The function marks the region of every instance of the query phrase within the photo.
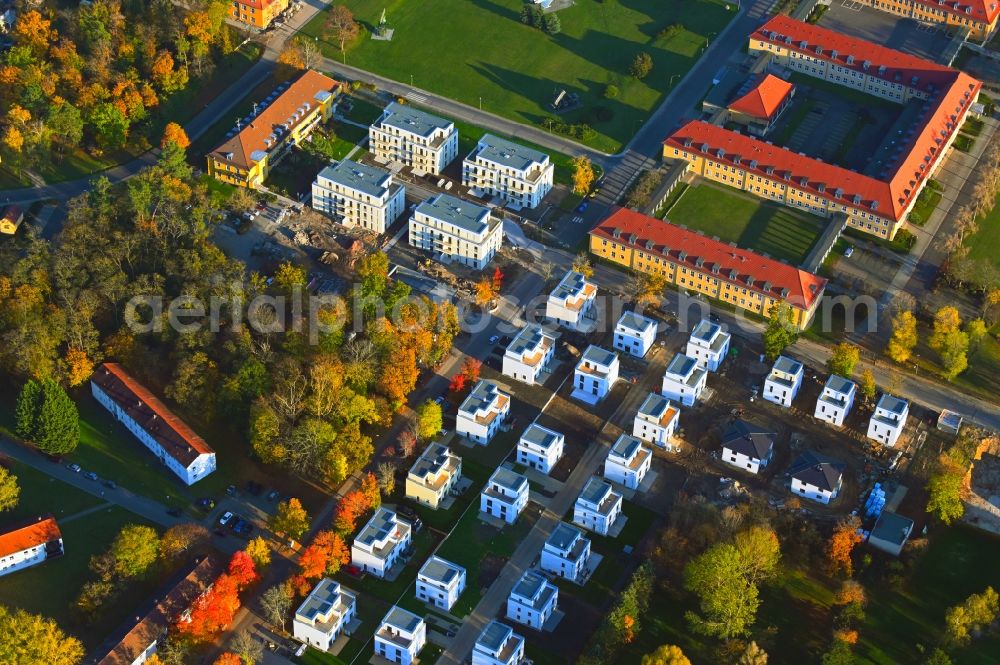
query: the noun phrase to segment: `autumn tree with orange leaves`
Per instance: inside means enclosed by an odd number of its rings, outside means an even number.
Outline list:
[[[223,573],[216,580],[214,584],[193,603],[188,618],[178,622],[177,627],[179,632],[197,642],[208,642],[213,640],[232,623],[236,612],[240,606],[239,585],[236,579],[227,573]]]
[[[355,490],[344,495],[338,502],[333,519],[334,528],[338,533],[346,536],[356,531],[358,519],[367,512],[370,506],[367,498],[359,491]]]
[[[855,516],[849,516],[839,522],[836,526],[832,535],[827,544],[826,552],[827,556],[827,567],[830,575],[842,574],[846,577],[851,577],[853,573],[853,563],[852,554],[855,546],[862,541],[862,537],[858,532],[861,525],[859,518]]]
[[[161,141],[161,148],[165,148],[169,143],[173,143],[178,147],[185,150],[189,147],[191,142],[182,126],[175,122],[170,122],[165,127],[163,137]]]
[[[243,661],[237,654],[230,652],[224,652],[219,655],[213,663],[213,665],[243,665]]]
[[[335,575],[343,565],[347,565],[351,561],[350,551],[342,538],[336,533],[329,531],[320,531],[312,542],[301,553],[299,559],[299,573],[308,580],[315,580],[326,575]]]

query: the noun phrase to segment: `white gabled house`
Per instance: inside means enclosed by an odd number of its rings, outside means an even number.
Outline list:
[[[591,344],[581,356],[574,373],[574,388],[571,397],[592,405],[597,403],[609,393],[617,380],[619,375],[620,362],[617,354]]]
[[[795,460],[788,471],[791,478],[790,490],[793,495],[808,499],[823,504],[827,504],[838,497],[842,486],[844,465],[822,457],[810,451],[806,451]]]
[[[538,325],[530,324],[522,328],[512,340],[505,351],[502,363],[502,374],[527,384],[534,385],[540,382],[541,375],[554,356],[555,346],[555,338]]]
[[[629,489],[637,490],[651,467],[652,452],[641,445],[641,439],[622,433],[610,449],[604,465],[604,477],[608,480],[622,485]]]
[[[755,474],[768,465],[773,458],[776,434],[757,427],[741,419],[736,419],[724,432],[721,443],[722,449],[722,461],[733,466],[749,472]]]
[[[356,595],[343,589],[339,583],[324,577],[316,585],[298,608],[293,618],[293,635],[296,639],[324,652],[328,650],[341,634],[346,633],[349,625],[356,618]]]
[[[591,543],[579,529],[563,522],[559,522],[546,542],[541,553],[540,566],[542,570],[575,582],[581,582],[587,572],[587,566],[591,552]]]
[[[764,384],[763,398],[768,401],[786,407],[790,407],[801,387],[804,375],[804,369],[802,363],[781,354],[776,360]]]
[[[64,552],[63,538],[55,518],[51,515],[44,515],[0,533],[0,577],[42,563],[51,558],[61,556]]]
[[[422,618],[406,610],[394,605],[385,616],[374,636],[374,651],[376,655],[401,665],[412,665],[417,659],[419,653],[426,644],[426,624]]]
[[[416,584],[416,598],[423,602],[431,604],[449,612],[466,588],[466,572],[464,568],[433,554],[424,564],[418,573]]]
[[[529,498],[529,485],[526,478],[505,467],[498,467],[486,484],[481,493],[480,511],[504,521],[509,524],[513,524],[526,506]]]
[[[636,357],[644,357],[648,351],[654,344],[658,325],[656,321],[635,312],[627,311],[622,314],[615,327],[613,341],[614,348]]]
[[[868,438],[878,441],[889,448],[895,446],[905,426],[908,417],[909,405],[907,401],[888,394],[884,393],[880,399],[870,420],[867,434]]]
[[[405,483],[405,497],[434,509],[438,508],[461,478],[462,458],[452,453],[448,447],[439,442],[432,442],[417,459],[409,471]]]
[[[525,642],[523,637],[513,632],[511,628],[500,622],[495,620],[487,624],[474,645],[472,656],[471,665],[520,665],[524,660],[524,648]]]
[[[517,463],[527,467],[533,468],[548,475],[564,454],[565,440],[564,435],[532,422],[520,438],[517,447]]]
[[[499,196],[512,210],[537,207],[553,186],[554,167],[547,154],[487,133],[479,141],[475,149],[463,160],[462,184],[470,189],[475,197]]]
[[[573,523],[601,535],[607,535],[622,513],[622,495],[615,491],[610,483],[593,476],[584,487],[574,505],[573,518]]]
[[[856,384],[843,377],[836,375],[831,375],[828,379],[823,390],[818,398],[814,414],[816,418],[838,426],[842,426],[846,417],[852,408],[856,397]]]
[[[528,569],[512,590],[507,600],[506,617],[511,620],[523,624],[540,631],[555,611],[558,605],[558,589],[541,574],[536,571]]]
[[[640,407],[634,421],[632,435],[662,448],[672,449],[671,442],[677,429],[679,420],[679,410],[672,405],[669,399],[656,393],[650,393]]]
[[[546,305],[546,317],[567,328],[580,332],[590,332],[596,325],[596,314],[595,309],[597,290],[597,286],[582,274],[575,271],[568,271],[548,298]]]
[[[487,445],[499,429],[510,410],[510,397],[499,390],[496,384],[487,380],[479,380],[459,407],[456,419],[456,433],[482,445]]]
[[[400,518],[394,511],[383,506],[378,508],[370,520],[361,530],[353,541],[351,553],[352,565],[379,578],[384,578],[390,570],[410,547],[412,540],[412,529],[410,523]]]
[[[662,380],[661,393],[664,397],[686,406],[692,406],[699,399],[707,384],[707,371],[699,366],[694,358],[678,353],[672,359],[666,369]]]
[[[706,319],[702,319],[695,327],[690,336],[686,349],[686,355],[695,359],[699,366],[713,372],[717,370],[728,353],[730,347],[731,335],[723,331],[721,326]]]

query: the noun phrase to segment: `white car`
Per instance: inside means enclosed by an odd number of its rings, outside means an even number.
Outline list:
[[[854,251],[854,247],[853,246],[849,246],[845,249],[844,254],[845,258],[849,258],[853,255]]]
[[[233,520],[234,515],[231,511],[227,511],[219,518],[219,524],[222,526],[226,526],[229,522]]]
[[[495,344],[499,341],[500,337],[498,335],[494,335],[490,337],[489,342],[491,344]]]

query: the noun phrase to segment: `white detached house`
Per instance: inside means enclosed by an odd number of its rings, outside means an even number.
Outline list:
[[[877,441],[888,447],[893,447],[898,440],[905,426],[908,417],[909,405],[907,401],[893,396],[885,392],[880,399],[870,420],[867,437]]]
[[[482,445],[487,445],[499,429],[510,410],[510,397],[499,390],[495,383],[485,380],[479,380],[459,408],[456,419],[456,433]]]
[[[560,522],[556,526],[543,548],[540,560],[540,566],[542,570],[575,582],[581,582],[585,575],[591,552],[591,541],[584,537],[582,532],[576,527]]]
[[[662,396],[686,406],[692,406],[699,399],[707,384],[707,371],[699,366],[694,358],[678,353],[673,358],[666,368],[662,382],[661,389]]]
[[[576,367],[574,375],[574,389],[571,396],[588,404],[595,404],[605,397],[611,390],[614,384],[618,380],[620,363],[616,353],[591,345],[583,353]]]
[[[657,330],[657,321],[634,312],[624,312],[615,327],[613,343],[614,348],[639,358],[643,357],[654,344]]]
[[[827,504],[838,497],[842,484],[842,479],[843,464],[825,459],[810,451],[806,451],[797,458],[789,469],[791,480],[790,489],[793,495],[802,497],[823,504]]]
[[[416,584],[416,598],[423,602],[431,604],[449,612],[466,588],[466,572],[464,568],[435,555],[430,557],[424,564],[418,573]]]
[[[672,448],[671,442],[677,429],[679,418],[679,410],[673,406],[668,398],[655,393],[650,393],[640,407],[633,424],[633,436],[668,450]]]
[[[763,398],[768,401],[786,407],[790,407],[801,387],[804,375],[804,369],[801,363],[781,354],[776,360],[771,371],[765,381],[764,387]]]
[[[686,355],[695,359],[699,366],[713,372],[717,370],[728,353],[732,336],[728,332],[723,332],[721,326],[706,319],[702,319],[695,327],[690,336],[686,349]]]
[[[755,474],[768,465],[773,458],[776,433],[768,432],[741,419],[737,419],[725,431],[722,438],[722,461],[745,471]]]
[[[293,637],[322,651],[328,651],[341,634],[346,632],[349,625],[356,617],[356,595],[343,589],[339,583],[324,577],[316,585],[298,608],[293,619]]]
[[[492,475],[481,493],[480,511],[504,521],[509,524],[513,524],[526,506],[529,498],[529,485],[526,478],[505,467],[499,467]]]
[[[852,408],[854,403],[857,390],[855,384],[847,379],[837,375],[831,375],[828,379],[821,394],[818,398],[814,414],[816,418],[837,426],[842,426],[846,417]]]
[[[385,616],[374,636],[374,651],[376,655],[401,665],[412,665],[417,659],[419,653],[426,643],[426,624],[422,618],[397,606],[393,606]]]
[[[527,384],[534,385],[541,382],[541,375],[550,362],[554,355],[555,347],[555,338],[544,331],[540,325],[527,325],[520,330],[510,343],[505,351],[502,363],[502,374]]]
[[[641,440],[623,433],[610,449],[604,465],[604,478],[634,490],[638,489],[650,468],[652,459],[652,452],[641,445]]]
[[[528,569],[520,580],[513,588],[508,598],[506,612],[507,618],[540,631],[557,608],[558,598],[558,589],[542,575],[536,571]]]
[[[394,511],[381,506],[353,541],[351,555],[352,565],[379,578],[384,578],[409,547],[412,540],[412,529],[409,523],[399,518]]]
[[[495,620],[488,623],[477,640],[473,648],[471,665],[520,665],[524,659],[524,638],[514,632],[511,628],[500,622]]]
[[[574,271],[568,271],[547,299],[546,308],[546,317],[556,322],[563,327],[580,332],[590,332],[596,324],[595,306],[597,291],[597,286],[582,274]]]
[[[517,463],[527,467],[533,468],[548,475],[564,453],[565,442],[564,435],[533,422],[520,437],[517,448]]]
[[[622,495],[615,491],[610,483],[593,476],[584,487],[574,505],[573,522],[578,525],[601,535],[607,535],[621,514],[622,508]]]

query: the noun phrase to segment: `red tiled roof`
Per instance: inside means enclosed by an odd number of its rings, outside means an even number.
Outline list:
[[[185,423],[148,390],[127,373],[119,363],[108,362],[102,364],[92,376],[92,381],[117,404],[162,446],[165,451],[185,467],[189,466],[200,454],[214,454],[213,449]]]
[[[964,17],[970,17],[980,22],[991,23],[1000,13],[1000,4],[995,0],[967,0],[963,2],[931,0],[913,0],[918,4],[935,9],[943,10],[949,13]]]
[[[236,0],[238,4],[249,7],[253,7],[258,9],[262,9],[273,4],[279,0]]]
[[[792,84],[771,74],[766,74],[755,87],[746,94],[730,104],[728,108],[733,111],[764,119],[770,119],[778,110],[791,93],[793,88]]]
[[[36,546],[61,539],[62,535],[57,523],[53,516],[47,515],[38,518],[30,523],[0,534],[0,557],[6,557]]]
[[[619,208],[589,233],[594,236],[630,246],[640,251],[667,258],[673,263],[692,268],[719,279],[777,299],[782,299],[797,307],[809,309],[824,290],[827,280],[782,262],[715,240],[665,221],[644,215],[630,209]]]

